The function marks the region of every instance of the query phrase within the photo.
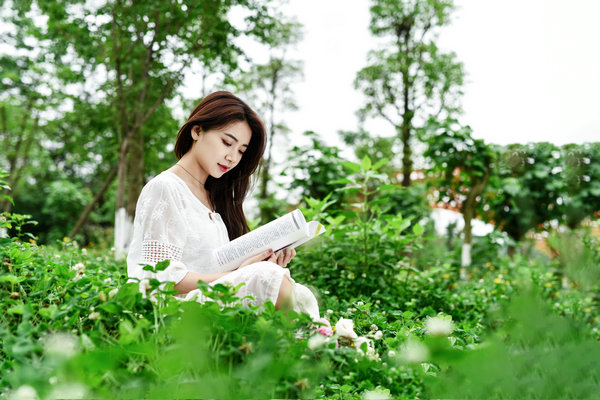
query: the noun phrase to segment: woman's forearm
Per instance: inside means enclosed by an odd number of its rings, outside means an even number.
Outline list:
[[[180,295],[181,294],[186,294],[192,290],[197,289],[197,282],[202,281],[208,283],[212,282],[226,275],[228,273],[211,273],[207,274],[192,272],[188,272],[182,280],[174,286],[174,289],[178,291]]]

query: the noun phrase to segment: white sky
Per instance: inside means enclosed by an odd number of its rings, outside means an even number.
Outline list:
[[[461,121],[472,126],[476,137],[500,144],[519,142],[549,141],[559,145],[572,142],[600,141],[600,22],[600,0],[509,0],[498,1],[480,0],[456,0],[457,10],[453,15],[453,24],[442,31],[439,42],[442,47],[456,52],[458,59],[464,63],[467,75],[463,105],[465,111]],[[298,48],[298,57],[304,60],[304,80],[296,86],[296,96],[300,110],[285,117],[295,136],[306,130],[313,130],[335,143],[339,129],[356,130],[358,123],[355,114],[364,100],[363,94],[353,89],[353,81],[357,71],[366,65],[366,53],[375,46],[368,30],[369,16],[369,0],[291,0],[288,8],[290,15],[295,15],[305,28],[305,38]],[[393,133],[386,122],[380,121],[367,126],[372,131],[385,134]]]

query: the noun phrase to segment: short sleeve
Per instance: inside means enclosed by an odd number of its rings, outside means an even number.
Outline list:
[[[136,208],[136,213],[134,223],[134,231],[131,249],[128,259],[128,275],[139,279],[150,278],[155,278],[162,282],[167,281],[180,282],[189,270],[182,261],[183,249],[186,241],[187,233],[185,218],[182,208],[181,200],[177,192],[177,188],[167,182],[159,180],[153,180],[148,183],[141,192]],[[170,264],[165,270],[155,273],[143,270],[144,265],[156,265],[159,261],[170,260]]]

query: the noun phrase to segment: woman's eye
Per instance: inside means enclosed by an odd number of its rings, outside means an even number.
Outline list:
[[[223,144],[228,147],[231,146],[231,143],[228,142],[224,140],[222,140]]]

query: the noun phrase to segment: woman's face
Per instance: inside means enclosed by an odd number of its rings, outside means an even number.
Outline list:
[[[212,129],[207,131],[201,131],[199,126],[194,126],[191,133],[194,140],[191,150],[190,150],[195,160],[203,171],[207,174],[217,179],[238,165],[244,153],[248,148],[252,133],[248,124],[244,121],[239,121],[221,128]]]

